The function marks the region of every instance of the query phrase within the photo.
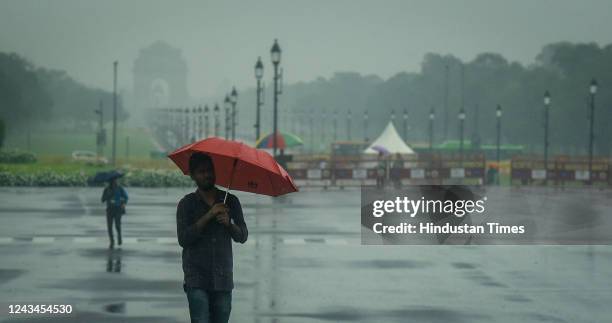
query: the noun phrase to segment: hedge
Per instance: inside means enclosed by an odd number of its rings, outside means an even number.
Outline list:
[[[62,173],[51,171],[43,171],[31,173],[16,173],[0,169],[0,186],[38,186],[42,187],[57,186],[92,186],[91,178],[80,172],[74,172]],[[193,185],[192,179],[175,170],[155,170],[147,169],[143,170],[137,169],[127,171],[125,176],[120,180],[121,184],[130,187],[184,187]]]
[[[8,163],[12,164],[19,163],[33,163],[37,161],[36,155],[30,152],[21,151],[17,150],[0,150],[0,163]]]

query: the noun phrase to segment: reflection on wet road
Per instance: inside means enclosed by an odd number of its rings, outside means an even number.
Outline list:
[[[361,246],[360,241],[360,192],[356,190],[310,190],[277,199],[238,192],[250,231],[248,243],[234,246],[234,273],[236,289],[233,294],[231,322],[589,322],[603,322],[612,317],[612,246]],[[99,201],[100,189],[82,188],[0,188],[0,286],[0,322],[188,322],[187,302],[182,287],[180,248],[176,242],[175,203],[191,189],[130,189],[130,206],[123,220],[124,244],[121,249],[108,250],[104,209]],[[6,315],[6,305],[25,304],[72,304],[75,314],[63,317],[28,318]],[[514,207],[534,207],[549,199],[575,198],[575,193],[531,189],[513,191],[504,207],[510,212]],[[598,209],[600,215],[612,214],[611,192],[601,190],[590,197],[589,210]],[[584,213],[582,208],[569,208],[568,212]]]

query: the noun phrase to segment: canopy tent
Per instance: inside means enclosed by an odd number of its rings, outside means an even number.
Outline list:
[[[370,144],[368,148],[363,152],[366,154],[378,154],[377,150],[372,148],[375,146],[383,147],[387,150],[392,154],[400,153],[401,154],[414,154],[414,152],[401,138],[397,132],[392,122],[390,121],[379,137]]]

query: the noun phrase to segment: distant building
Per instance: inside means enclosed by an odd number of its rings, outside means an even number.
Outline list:
[[[175,48],[162,41],[157,41],[151,45],[140,50],[138,57],[135,61],[133,70],[134,80],[132,103],[135,109],[142,113],[146,113],[147,109],[154,108],[179,107],[187,105],[190,101],[187,86],[187,65],[182,56],[180,49]]]

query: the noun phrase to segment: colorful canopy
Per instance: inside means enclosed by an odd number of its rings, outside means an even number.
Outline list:
[[[296,146],[303,145],[302,139],[295,135],[290,133],[284,132],[279,132],[277,136],[277,149],[284,149]],[[270,150],[274,146],[272,133],[265,135],[257,140],[256,144],[256,148],[270,148]]]

